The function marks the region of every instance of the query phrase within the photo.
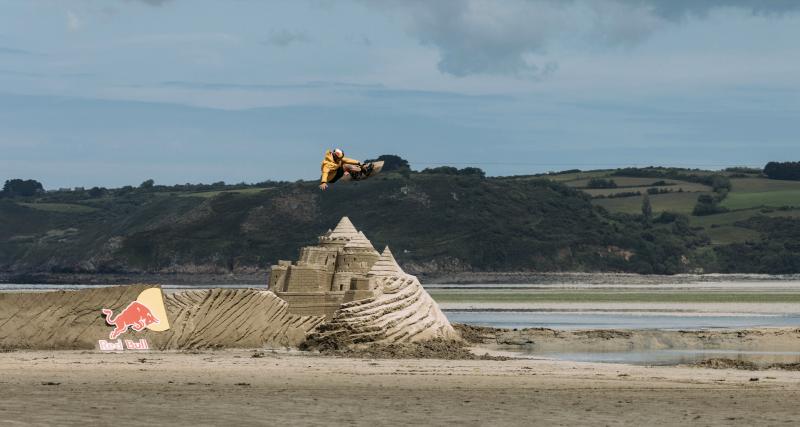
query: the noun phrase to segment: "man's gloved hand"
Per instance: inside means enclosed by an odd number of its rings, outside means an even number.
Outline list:
[[[319,187],[320,189],[320,190],[324,191],[328,188],[328,184],[326,183],[321,183]]]

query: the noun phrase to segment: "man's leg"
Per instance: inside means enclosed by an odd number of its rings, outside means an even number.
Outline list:
[[[339,167],[341,168],[337,169],[335,176],[332,179],[328,180],[328,183],[331,184],[335,183],[337,181],[343,176],[345,171],[344,168]]]
[[[348,164],[344,165],[343,166],[343,167],[347,173],[351,174],[352,179],[357,180],[361,178],[362,171],[361,167],[357,165]]]

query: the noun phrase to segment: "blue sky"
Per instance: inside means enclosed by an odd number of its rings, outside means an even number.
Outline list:
[[[153,178],[159,183],[316,179],[323,150],[342,146],[348,155],[363,159],[391,152],[408,158],[416,169],[438,165],[479,165],[492,175],[654,164],[719,168],[732,165],[761,166],[769,160],[800,160],[800,2],[789,0],[371,0],[307,0],[285,1],[229,0],[0,0],[0,178],[39,178],[47,188],[79,186],[122,186]]]

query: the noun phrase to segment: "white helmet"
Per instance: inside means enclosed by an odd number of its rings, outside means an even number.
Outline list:
[[[344,156],[344,154],[342,150],[338,148],[337,148],[333,150],[333,152],[334,156],[340,158]]]

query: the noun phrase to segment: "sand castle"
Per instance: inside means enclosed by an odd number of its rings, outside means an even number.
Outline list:
[[[278,265],[272,266],[269,287],[275,294],[289,303],[290,312],[296,314],[326,316],[329,320],[343,303],[373,297],[379,292],[374,281],[367,277],[373,265],[379,260],[380,256],[363,233],[359,232],[347,217],[343,217],[335,229],[331,230],[319,237],[319,245],[301,248],[299,260],[294,264],[290,261],[279,261]]]
[[[460,339],[436,303],[424,289],[417,278],[404,272],[397,263],[388,246],[380,256],[364,234],[356,229],[348,218],[344,217],[334,230],[330,230],[319,238],[319,245],[302,248],[297,264],[285,260],[273,267],[270,279],[270,289],[289,303],[289,312],[297,315],[312,316],[325,316],[328,321],[317,329],[312,338],[318,340],[326,337],[347,335],[347,340],[356,343],[390,343],[425,340],[435,338]]]

